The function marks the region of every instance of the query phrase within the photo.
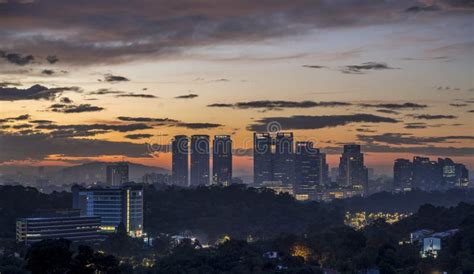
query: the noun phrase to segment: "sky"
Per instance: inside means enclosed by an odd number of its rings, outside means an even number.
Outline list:
[[[0,165],[30,166],[75,165],[90,161],[126,161],[169,168],[171,164],[169,146],[174,135],[185,134],[232,134],[234,150],[234,172],[237,176],[252,174],[252,133],[269,130],[293,131],[297,141],[311,140],[327,155],[330,166],[337,166],[342,144],[359,143],[366,155],[366,165],[375,169],[377,173],[391,173],[394,159],[424,155],[434,158],[449,157],[474,169],[474,2],[470,0],[325,1],[303,0],[220,0],[126,1],[0,0]]]

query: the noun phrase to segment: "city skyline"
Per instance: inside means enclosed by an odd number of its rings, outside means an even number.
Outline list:
[[[0,166],[71,166],[90,161],[126,161],[171,169],[172,156],[168,148],[174,135],[231,135],[233,142],[233,172],[236,176],[251,176],[253,172],[251,152],[253,132],[262,132],[275,123],[295,134],[294,142],[310,140],[323,152],[330,167],[338,166],[342,144],[354,143],[364,146],[364,164],[382,174],[391,174],[394,159],[421,156],[451,158],[474,170],[474,116],[473,52],[472,5],[458,1],[397,1],[374,4],[345,1],[341,3],[296,1],[278,1],[274,2],[250,3],[243,1],[203,2],[181,1],[176,6],[166,1],[149,2],[148,6],[114,3],[112,10],[108,1],[65,4],[59,1],[0,1],[0,30],[3,39],[0,43]]]

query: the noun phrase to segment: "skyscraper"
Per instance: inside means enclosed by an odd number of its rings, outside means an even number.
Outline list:
[[[191,186],[208,185],[210,172],[209,171],[210,167],[209,166],[210,156],[209,135],[193,135],[191,138]]]
[[[394,185],[395,189],[402,190],[411,190],[413,186],[413,164],[407,159],[396,159],[394,165]]]
[[[273,164],[272,141],[272,136],[268,133],[254,133],[254,147],[253,151],[254,169],[254,184],[259,185],[266,181],[273,181]]]
[[[120,186],[125,183],[129,182],[129,167],[127,163],[115,163],[117,164],[108,165],[106,168],[106,180],[108,185],[113,186]]]
[[[313,197],[316,193],[316,188],[321,185],[321,178],[323,172],[322,168],[323,166],[322,162],[323,158],[319,150],[313,147],[313,142],[296,142],[295,155],[295,192],[298,194],[306,194]],[[325,156],[323,161],[325,162]]]
[[[188,186],[188,163],[189,153],[188,140],[187,136],[182,135],[178,135],[173,138],[172,144],[172,183],[179,186],[186,187]]]
[[[273,181],[281,181],[285,185],[293,184],[294,180],[294,150],[293,141],[294,141],[292,132],[287,133],[283,132],[277,132],[275,139],[275,149],[273,167]]]
[[[354,187],[362,189],[366,192],[368,191],[368,173],[367,169],[364,165],[364,156],[362,152],[361,154],[361,149],[360,145],[350,144],[352,145],[344,145],[343,152],[340,158],[339,171],[339,182],[341,186],[350,187]]]
[[[427,157],[414,156],[413,161],[413,184],[414,186],[423,190],[432,190],[436,189],[440,187],[443,181],[443,172],[440,164],[435,161],[432,161]]]
[[[215,135],[213,142],[213,182],[217,184],[228,185],[231,183],[232,177],[232,141],[230,135]]]

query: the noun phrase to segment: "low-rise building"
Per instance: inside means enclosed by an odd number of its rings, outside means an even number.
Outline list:
[[[100,234],[100,230],[101,218],[97,216],[80,216],[79,210],[60,210],[58,211],[47,211],[39,212],[33,216],[25,218],[18,219],[16,223],[16,238],[17,242],[21,242],[26,244],[30,244],[36,242],[47,239],[58,239],[62,238],[77,242],[88,241],[94,241],[103,239],[103,235]]]

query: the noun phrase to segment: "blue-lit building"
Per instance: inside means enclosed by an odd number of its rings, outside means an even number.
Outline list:
[[[58,239],[62,238],[76,242],[93,241],[102,240],[104,235],[100,233],[101,218],[97,216],[80,216],[79,210],[72,210],[62,210],[38,212],[33,216],[26,218],[19,218],[16,222],[16,240],[21,243],[28,244],[34,243],[46,239]]]
[[[73,208],[79,209],[82,216],[99,216],[101,220],[100,230],[107,232],[116,232],[118,228],[121,224],[129,235],[135,237],[141,237],[143,232],[143,186],[135,184],[126,184],[120,187],[110,188],[85,188],[78,186],[72,186],[73,200]]]

